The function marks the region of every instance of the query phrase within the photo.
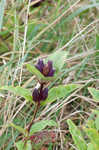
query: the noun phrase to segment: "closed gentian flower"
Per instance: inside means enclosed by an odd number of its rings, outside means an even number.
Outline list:
[[[36,102],[37,101],[39,101],[39,93],[38,89],[35,88],[32,95],[33,96],[33,100]]]
[[[53,66],[52,61],[48,61],[47,64],[44,64],[43,60],[41,59],[39,59],[38,63],[34,66],[46,77],[53,77],[54,75],[55,69],[53,69]]]
[[[41,100],[45,100],[48,96],[48,88],[46,88],[42,90],[41,95]]]
[[[48,88],[40,89],[35,88],[32,95],[34,101],[40,103],[40,101],[41,101],[45,100],[48,96]]]

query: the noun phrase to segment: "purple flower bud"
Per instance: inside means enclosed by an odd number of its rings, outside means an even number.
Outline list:
[[[48,96],[48,88],[43,88],[45,89],[41,88],[43,89],[37,89],[35,88],[32,95],[33,99],[36,103],[37,102],[41,103],[39,102],[45,100]]]
[[[45,100],[48,96],[48,88],[44,88],[46,89],[42,90],[42,100]]]
[[[38,63],[34,66],[42,73],[43,71],[44,65],[43,60],[39,59]]]
[[[39,101],[39,93],[38,89],[35,88],[32,95],[33,99],[35,102]]]
[[[52,69],[52,61],[48,61],[48,66],[51,71]]]
[[[51,77],[54,76],[55,69],[53,69],[53,66],[52,61],[48,61],[48,63],[46,64],[43,63],[43,60],[39,60],[37,64],[35,66],[43,75],[47,77]]]

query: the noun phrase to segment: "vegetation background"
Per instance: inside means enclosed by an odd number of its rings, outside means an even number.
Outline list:
[[[73,141],[70,133],[68,128],[67,119],[71,119],[76,125],[81,127],[86,121],[90,115],[92,109],[94,110],[98,108],[98,104],[94,100],[88,91],[88,87],[94,87],[95,89],[99,89],[99,0],[46,0],[42,2],[39,6],[35,6],[33,1],[21,0],[1,0],[0,3],[0,87],[6,85],[21,86],[30,89],[31,92],[37,83],[34,76],[29,73],[26,68],[26,64],[30,62],[34,64],[39,58],[45,58],[49,55],[56,51],[66,51],[68,55],[61,73],[55,82],[51,82],[51,86],[56,86],[62,84],[82,84],[83,88],[78,89],[67,97],[60,100],[55,101],[52,105],[48,105],[44,108],[41,108],[38,113],[38,117],[43,115],[43,118],[54,118],[58,123],[57,136],[57,140],[54,144],[50,143],[45,149],[52,150],[58,149],[67,150],[73,150],[77,149]],[[19,132],[11,128],[6,128],[6,125],[9,120],[13,120],[17,125],[26,126],[29,121],[32,117],[33,110],[31,104],[27,103],[21,98],[16,96],[9,92],[0,92],[0,150],[11,150],[15,149],[15,142],[19,136]],[[56,129],[53,126],[52,130]],[[61,63],[59,58],[58,62]]]

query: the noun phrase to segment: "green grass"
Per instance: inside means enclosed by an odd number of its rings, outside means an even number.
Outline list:
[[[20,86],[20,85],[32,91],[37,83],[37,81],[34,76],[27,71],[26,64],[29,63],[34,63],[40,58],[46,57],[56,51],[65,51],[69,53],[61,73],[54,81],[50,82],[49,88],[56,86],[61,84],[78,83],[83,85],[83,87],[70,95],[69,97],[58,100],[51,104],[47,107],[42,107],[39,111],[36,119],[38,120],[40,116],[45,119],[50,119],[54,118],[59,124],[59,127],[56,132],[58,136],[56,143],[52,144],[53,143],[49,144],[49,150],[57,148],[58,149],[74,150],[75,145],[73,143],[72,137],[71,137],[65,120],[70,119],[74,121],[76,125],[82,126],[88,118],[87,114],[91,113],[91,109],[96,109],[98,106],[93,100],[87,88],[92,87],[99,89],[99,48],[97,43],[99,43],[98,37],[99,33],[99,1],[93,0],[94,1],[82,0],[56,0],[43,2],[39,7],[35,8],[28,3],[28,1],[21,0],[11,1],[12,0],[7,1],[1,0],[0,5],[0,87],[5,85]],[[28,124],[32,117],[33,112],[32,107],[29,103],[26,106],[24,99],[19,97],[15,97],[12,93],[6,92],[2,92],[0,89],[0,150],[12,150],[16,149],[15,144],[19,137],[19,133],[15,129],[11,128],[6,128],[7,122],[13,120],[18,125],[25,126]],[[89,98],[90,98],[92,103],[90,103]],[[53,126],[52,130],[56,129]],[[86,113],[82,113],[83,110]]]

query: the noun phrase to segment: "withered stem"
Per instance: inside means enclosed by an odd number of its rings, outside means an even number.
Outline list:
[[[33,117],[31,123],[30,122],[28,129],[27,127],[28,134],[34,121],[38,110],[40,105],[40,103],[37,103],[37,104],[34,111]]]

